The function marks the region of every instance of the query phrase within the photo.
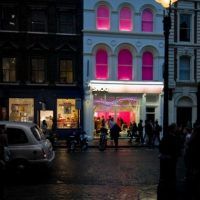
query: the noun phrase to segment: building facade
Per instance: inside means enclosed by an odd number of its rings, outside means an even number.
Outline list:
[[[169,92],[170,96],[169,105],[169,122],[175,122],[179,125],[188,126],[192,126],[196,121],[199,115],[199,97],[198,87],[200,80],[200,26],[200,2],[197,0],[193,0],[189,1],[179,0],[175,5],[171,12],[172,26],[170,31],[169,42]]]
[[[162,22],[163,18],[163,8],[153,0],[145,0],[141,1],[131,0],[111,0],[107,1],[91,0],[84,0],[83,48],[83,64],[84,110],[84,129],[93,137],[97,137],[102,120],[108,122],[109,118],[113,118],[122,128],[121,136],[126,136],[127,127],[133,122],[137,123],[141,120],[158,120],[159,124],[162,124],[163,118],[163,74],[164,52],[164,47],[163,26]]]
[[[0,2],[0,116],[1,120],[26,121],[36,122],[40,125],[41,121],[45,119],[48,123],[49,128],[53,125],[59,136],[64,137],[70,129],[75,129],[82,126],[82,110],[83,86],[82,69],[82,20],[83,22],[82,10],[83,6],[81,0],[44,0],[40,1],[36,0],[23,1],[5,0]]]

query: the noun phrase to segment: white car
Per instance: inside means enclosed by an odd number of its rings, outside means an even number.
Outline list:
[[[4,121],[0,121],[0,125],[5,125],[7,129],[8,144],[8,148],[10,151],[10,159],[8,164],[9,164],[18,168],[16,169],[23,169],[30,165],[35,164],[40,164],[46,166],[50,166],[52,163],[55,157],[55,153],[53,150],[52,145],[48,139],[46,139],[42,131],[36,124],[32,123],[22,122]]]

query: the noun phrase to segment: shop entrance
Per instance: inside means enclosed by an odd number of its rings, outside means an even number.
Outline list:
[[[94,97],[94,126],[95,128],[94,133],[94,137],[99,137],[100,129],[102,125],[102,122],[105,123],[106,128],[109,129],[109,122],[110,118],[114,118],[112,119],[120,126],[122,130],[120,134],[123,138],[127,136],[127,131],[131,122],[136,121],[136,123],[139,118],[140,108],[140,102],[138,98],[137,97],[117,96],[119,95],[113,96],[107,94],[105,95],[100,94],[96,94]]]

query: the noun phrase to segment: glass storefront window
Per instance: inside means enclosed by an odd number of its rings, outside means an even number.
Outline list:
[[[130,123],[134,122],[138,122],[139,118],[140,108],[140,100],[141,99],[136,96],[117,96],[106,94],[101,94],[99,93],[94,95],[94,118],[95,136],[98,136],[98,134],[102,125],[102,122],[105,121],[105,124],[108,129],[110,128],[109,126],[109,122],[111,118],[121,127],[122,131],[120,134],[123,136],[123,135],[127,135],[127,129],[130,125]]]
[[[79,119],[78,115],[79,111],[76,107],[76,99],[57,99],[57,128],[78,128]]]
[[[54,114],[53,116],[53,110],[41,110],[40,113],[40,128],[42,123],[42,122],[44,119],[47,123],[47,129],[50,129],[51,131],[53,124],[53,118]]]
[[[9,98],[9,120],[12,121],[20,121],[29,122],[33,122],[34,116],[34,99],[30,98]]]

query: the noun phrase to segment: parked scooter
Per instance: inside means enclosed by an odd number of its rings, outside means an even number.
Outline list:
[[[87,150],[88,146],[88,140],[87,136],[85,132],[81,130],[76,130],[78,131],[74,131],[67,139],[67,144],[68,152],[74,152],[77,148],[78,146],[82,152],[83,151]]]
[[[78,142],[77,138],[77,134],[74,130],[72,134],[73,135],[68,136],[67,139],[67,146],[68,152],[74,152],[76,148],[76,146]]]
[[[81,131],[79,137],[79,143],[81,151],[84,151],[88,149],[88,138],[85,131]]]

